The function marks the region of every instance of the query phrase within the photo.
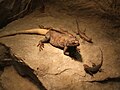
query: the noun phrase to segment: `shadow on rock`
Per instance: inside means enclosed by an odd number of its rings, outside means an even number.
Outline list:
[[[79,50],[76,49],[76,47],[71,47],[68,49],[69,55],[70,57],[75,60],[78,61],[82,62],[82,57]]]

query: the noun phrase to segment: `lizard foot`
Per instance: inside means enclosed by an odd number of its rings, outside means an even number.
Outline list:
[[[69,52],[64,52],[65,55],[69,56]]]
[[[39,51],[43,50],[44,46],[44,43],[40,42],[38,42],[40,43],[36,46],[39,47]]]

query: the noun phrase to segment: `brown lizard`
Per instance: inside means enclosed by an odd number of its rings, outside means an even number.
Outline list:
[[[69,52],[67,52],[68,49],[72,47],[73,47],[77,48],[75,49],[78,50],[77,47],[78,46],[80,45],[79,40],[74,36],[66,31],[61,30],[63,31],[58,31],[54,29],[50,28],[45,28],[43,27],[41,28],[48,29],[50,30],[45,34],[45,38],[44,38],[41,40],[40,40],[38,45],[36,45],[40,47],[39,48],[41,51],[44,47],[44,43],[47,43],[48,42],[52,45],[59,48],[63,49],[63,51],[65,55],[69,55]]]
[[[95,75],[98,71],[102,71],[100,69],[103,63],[103,53],[101,49],[100,48],[101,54],[101,63],[97,65],[94,64],[94,62],[92,66],[94,67],[91,67],[86,64],[82,65],[84,66],[84,71],[85,69],[86,73],[90,74],[92,77],[94,73]]]
[[[43,35],[46,37],[44,39],[40,40],[38,45],[36,45],[40,47],[39,48],[40,52],[44,47],[44,43],[48,42],[52,45],[56,47],[60,48],[64,50],[64,54],[67,55],[69,55],[69,52],[67,52],[70,46],[71,47],[75,47],[78,51],[77,46],[79,46],[80,45],[79,40],[74,36],[66,31],[61,30],[63,31],[61,31],[50,28],[45,28],[44,26],[40,26],[40,29],[36,29],[30,30],[21,31],[14,33],[1,36],[0,37],[0,38],[9,36],[13,36],[19,34],[36,34]]]
[[[93,43],[92,38],[90,38],[85,34],[85,30],[83,33],[80,29],[79,26],[77,19],[76,18],[77,30],[76,34],[80,36],[80,38],[81,38],[86,41],[90,43]]]

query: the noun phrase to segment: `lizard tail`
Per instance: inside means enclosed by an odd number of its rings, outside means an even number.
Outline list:
[[[31,29],[29,30],[24,30],[11,33],[3,35],[0,36],[0,38],[11,36],[17,35],[20,34],[33,34],[40,35],[44,35],[49,31],[45,29]]]

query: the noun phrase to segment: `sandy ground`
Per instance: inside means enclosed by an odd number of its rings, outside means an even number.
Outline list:
[[[102,90],[107,90],[105,89],[114,90],[119,90],[120,88],[120,67],[119,69],[120,63],[120,30],[118,29],[113,29],[111,24],[106,20],[103,20],[97,17],[91,16],[92,17],[87,17],[79,16],[79,18],[77,14],[77,17],[81,31],[84,31],[86,28],[86,34],[93,39],[93,44],[87,42],[83,40],[78,37],[80,41],[80,56],[81,54],[80,60],[75,60],[63,54],[63,50],[54,47],[49,44],[45,44],[45,47],[43,51],[39,52],[39,48],[35,46],[38,44],[39,40],[43,38],[43,36],[37,35],[18,35],[9,37],[1,38],[0,41],[1,42],[12,48],[12,50],[17,56],[21,58],[33,69],[38,73],[38,77],[44,85],[48,90]],[[59,29],[60,28],[62,28],[72,33],[75,35],[75,33],[73,33],[77,30],[75,20],[76,15],[69,15],[63,10],[58,9],[60,8],[49,7],[48,5],[46,13],[42,14],[37,10],[33,12],[33,13],[11,23],[7,25],[7,26],[0,30],[0,35],[4,35],[8,33],[14,32],[22,30],[34,29],[39,28],[38,25],[42,25]],[[38,90],[37,87],[27,80],[28,79],[23,78],[17,74],[13,67],[7,67],[3,73],[1,75],[0,80],[2,84],[2,87],[6,90]],[[101,57],[99,47],[102,49],[104,61],[102,67],[103,71],[96,74],[92,78],[90,75],[86,74],[83,68],[83,63],[85,63],[91,66],[91,62],[98,63],[96,64],[100,63]],[[89,81],[103,81],[102,83],[94,82],[93,83],[87,82]],[[107,78],[113,78],[108,80],[107,82]]]

